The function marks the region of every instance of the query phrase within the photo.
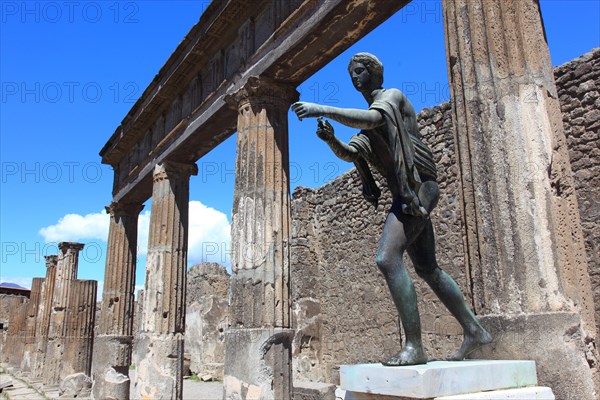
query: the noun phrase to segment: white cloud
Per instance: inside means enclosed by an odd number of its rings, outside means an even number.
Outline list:
[[[76,214],[68,214],[58,220],[57,224],[42,228],[38,232],[43,236],[46,243],[66,241],[81,241],[83,242],[95,239],[106,241],[108,236],[109,220],[109,215],[103,212],[88,214],[84,216]]]
[[[211,261],[229,264],[230,236],[230,225],[226,215],[218,210],[206,206],[199,201],[192,200],[189,204],[188,264],[192,264],[205,261]],[[41,228],[39,232],[46,242],[76,241],[85,242],[95,238],[107,242],[109,223],[109,215],[103,212],[84,215],[68,214],[61,218],[56,224]],[[140,215],[138,221],[138,256],[147,256],[148,236],[150,221],[150,210],[144,210]]]
[[[225,214],[219,211],[204,205],[198,201],[191,201],[189,211],[188,265],[206,261],[217,262],[224,264],[229,264],[229,255],[231,238],[230,235],[230,224]]]

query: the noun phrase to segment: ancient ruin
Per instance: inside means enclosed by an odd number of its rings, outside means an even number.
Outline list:
[[[290,399],[295,392],[331,398],[341,364],[382,360],[389,343],[398,341],[397,322],[382,279],[371,273],[377,235],[389,199],[383,198],[376,214],[361,197],[357,175],[352,171],[319,189],[298,188],[290,200],[287,113],[300,83],[407,3],[378,0],[286,1],[256,3],[238,1],[212,2],[102,149],[102,161],[113,166],[115,172],[104,289],[98,332],[92,348],[96,284],[76,279],[79,243],[61,243],[59,257],[47,257],[47,277],[36,280],[30,300],[10,299],[12,313],[1,357],[54,385],[76,370],[94,378],[95,398],[181,398],[184,352],[189,179],[196,173],[195,162],[230,135],[239,132],[232,234],[233,259],[226,330],[216,316],[204,326],[223,337],[224,361],[212,359],[211,364],[223,364],[225,398]],[[443,10],[452,101],[421,113],[418,121],[441,172],[442,198],[435,220],[441,264],[451,272],[495,341],[475,354],[476,358],[536,360],[539,383],[551,387],[557,398],[592,398],[600,389],[596,343],[599,316],[597,237],[597,133],[599,126],[600,50],[552,71],[537,1],[443,0]],[[461,332],[426,288],[417,285],[427,348],[442,356],[454,349]],[[143,203],[153,198],[147,272],[139,332],[133,330],[137,219]],[[344,229],[336,216],[350,211],[358,216]],[[358,250],[340,259],[340,245]],[[224,299],[220,291],[211,301],[221,310]],[[136,378],[131,382],[129,367],[136,357]],[[140,353],[133,356],[134,335]]]
[[[48,387],[56,386],[73,374],[91,375],[91,366],[96,307],[97,281],[77,279],[79,253],[84,246],[82,243],[62,242],[58,244],[59,255],[46,256],[46,278],[33,278],[31,294],[29,301],[24,301],[18,297],[8,299],[13,305],[9,319],[9,332],[3,347],[3,352],[6,361],[26,372],[33,378],[38,378]]]

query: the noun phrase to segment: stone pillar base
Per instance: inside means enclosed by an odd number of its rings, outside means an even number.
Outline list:
[[[132,338],[128,336],[103,335],[95,337],[93,360],[94,358],[93,384],[92,391],[94,399],[116,399],[120,400],[129,399],[130,385],[129,368],[131,357]]]
[[[274,328],[255,328],[253,329],[230,329],[225,336],[225,354],[224,387],[225,399],[242,399],[283,400],[290,399],[292,391],[291,361],[291,345],[294,334],[294,329]]]
[[[578,313],[568,312],[557,312],[555,313],[544,313],[513,315],[489,315],[480,317],[480,321],[492,335],[494,339],[492,343],[483,347],[470,355],[471,358],[482,359],[534,359],[538,367],[538,376],[540,384],[551,387],[558,399],[594,399],[594,387],[593,370],[589,367],[598,363],[594,358],[594,343],[582,335],[581,321]]]
[[[139,363],[136,367],[136,378],[132,390],[131,397],[135,399],[170,400],[182,398],[182,379],[184,347],[184,335],[180,333],[172,333],[160,334],[143,332],[136,337],[137,359]]]

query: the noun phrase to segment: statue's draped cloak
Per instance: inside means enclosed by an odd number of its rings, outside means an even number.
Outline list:
[[[391,96],[384,92],[380,97],[371,104],[370,109],[379,110],[386,123],[375,129],[362,131],[352,138],[349,145],[355,148],[361,156],[355,163],[363,184],[363,193],[366,199],[376,205],[380,193],[369,169],[367,163],[374,167],[387,179],[388,185],[394,197],[399,197],[402,203],[402,209],[404,213],[416,216],[422,216],[427,214],[418,197],[419,189],[423,180],[437,179],[437,173],[431,152],[427,145],[423,142],[415,121],[409,130],[405,124],[400,105],[395,103]],[[390,164],[393,164],[393,171],[390,170]],[[373,147],[378,149],[374,152]]]

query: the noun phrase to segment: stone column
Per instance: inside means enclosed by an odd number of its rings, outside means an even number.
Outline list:
[[[184,333],[185,327],[185,298],[187,262],[189,188],[189,179],[191,175],[196,175],[198,170],[196,164],[183,164],[172,162],[165,162],[154,167],[151,215],[144,296],[144,305],[142,313],[141,331],[137,337],[140,353],[136,356],[140,361],[136,368],[137,378],[134,387],[134,398],[170,399],[182,399],[182,382]]]
[[[462,200],[466,265],[474,308],[495,337],[495,342],[478,353],[477,358],[531,358],[537,360],[541,383],[552,387],[557,398],[593,398],[592,365],[597,365],[592,294],[572,176],[555,85],[538,2],[534,0],[443,0],[449,75],[452,98]]]
[[[57,255],[45,256],[46,266],[46,276],[44,280],[43,285],[38,314],[36,322],[36,351],[33,369],[33,376],[42,376],[45,357],[48,339],[48,334],[52,304],[56,275],[56,268],[58,259]]]
[[[6,347],[8,358],[8,362],[15,367],[20,367],[23,355],[24,343],[23,337],[25,329],[29,305],[27,301],[23,302],[15,302],[16,304],[9,316],[9,321],[8,338]]]
[[[91,373],[92,354],[96,307],[97,281],[93,280],[74,280],[71,285],[67,308],[67,320],[65,332],[65,340],[63,358],[63,362],[61,368],[61,380],[70,374],[79,373],[83,373],[90,377]]]
[[[21,370],[29,372],[32,371],[33,367],[34,355],[36,351],[36,337],[38,334],[36,330],[37,324],[36,324],[39,313],[39,308],[41,299],[43,283],[46,279],[37,277],[32,279],[32,285],[30,299],[28,306],[27,314],[23,339],[24,343],[24,348],[22,358],[20,365]]]
[[[83,249],[84,245],[80,243],[68,242],[61,242],[59,245],[59,253],[57,263],[55,285],[52,298],[52,303],[48,334],[47,350],[44,363],[43,381],[47,384],[57,384],[60,380],[66,333],[66,318],[69,293],[72,283],[77,277],[79,252]]]
[[[288,129],[287,115],[290,106],[299,96],[292,86],[252,77],[236,95],[229,96],[227,101],[238,109],[238,128],[235,190],[232,220],[232,275],[230,283],[230,309],[231,327],[226,335],[224,383],[226,399],[290,399],[292,390],[291,359],[291,343],[293,332],[290,328],[290,258],[289,254],[290,224]]]
[[[135,275],[137,252],[137,229],[138,217],[144,205],[136,203],[113,203],[105,209],[110,215],[110,222],[104,281],[102,307],[100,313],[98,331],[94,341],[93,373],[94,375],[93,394],[96,399],[129,399],[130,386],[129,369],[131,361],[133,334],[133,324],[135,300]]]

